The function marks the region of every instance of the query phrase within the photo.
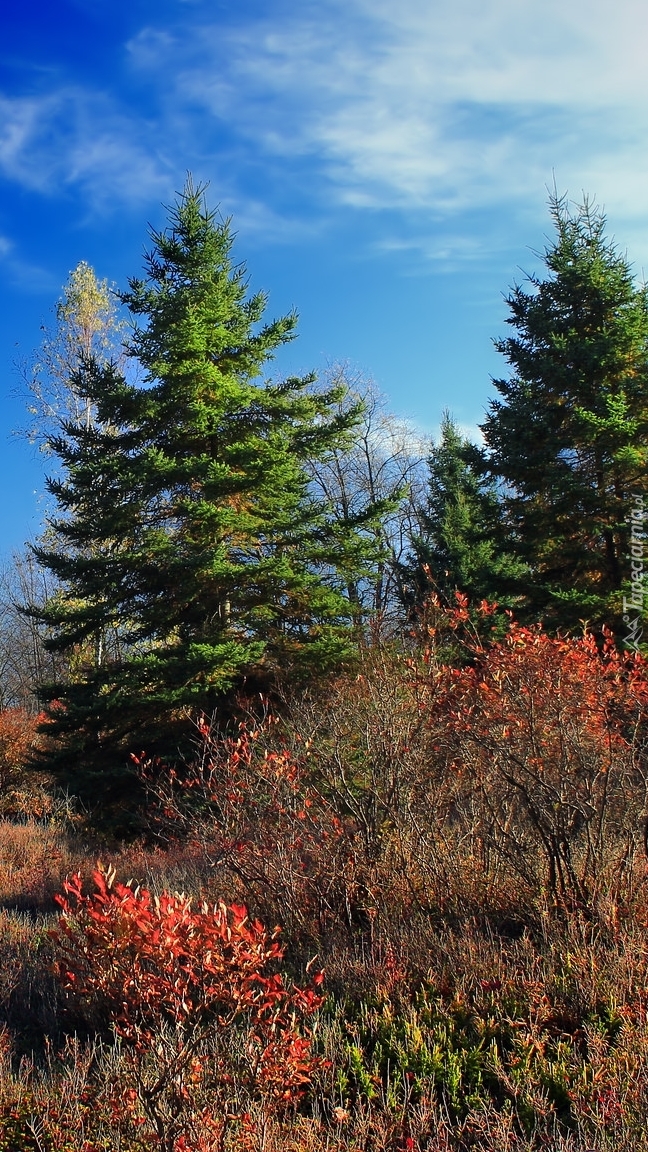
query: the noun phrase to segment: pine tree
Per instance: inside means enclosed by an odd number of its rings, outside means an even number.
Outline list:
[[[492,473],[505,487],[514,549],[532,570],[527,589],[529,612],[542,614],[552,626],[574,627],[584,618],[595,624],[619,624],[624,591],[630,588],[630,519],[635,497],[647,493],[648,475],[648,290],[635,284],[629,262],[605,236],[605,215],[587,201],[571,211],[563,198],[549,201],[557,238],[544,252],[547,276],[529,276],[530,291],[516,285],[507,300],[514,335],[496,343],[512,367],[511,378],[494,381],[502,399],[493,401],[483,429]]]
[[[171,211],[168,230],[153,233],[144,279],[134,279],[121,299],[137,322],[127,352],[138,373],[87,356],[71,384],[75,391],[89,400],[97,419],[89,424],[68,421],[49,444],[61,462],[62,475],[47,482],[60,510],[50,527],[58,546],[36,548],[37,559],[58,579],[63,592],[38,614],[52,630],[51,648],[69,653],[112,629],[119,641],[101,659],[81,665],[70,683],[41,686],[42,696],[49,702],[60,770],[77,790],[105,784],[109,765],[119,775],[127,750],[172,750],[169,730],[191,710],[212,710],[230,689],[247,681],[258,688],[327,672],[348,660],[354,652],[349,606],[342,591],[371,559],[366,539],[348,523],[343,532],[311,494],[304,461],[343,445],[359,415],[355,409],[336,415],[341,390],[316,391],[313,375],[272,384],[259,378],[276,350],[295,336],[295,314],[261,325],[266,302],[263,294],[248,295],[244,268],[232,264],[232,230],[205,207],[203,190],[189,184]]]
[[[484,599],[509,604],[513,598],[523,567],[509,552],[502,521],[502,508],[495,486],[484,474],[483,461],[475,445],[462,436],[449,411],[444,411],[442,419],[440,440],[433,444],[428,459],[428,485],[425,505],[419,509],[420,531],[414,539],[412,553],[403,571],[403,586],[407,589],[411,607],[419,608],[433,590],[449,600],[455,591],[464,592],[472,602]]]

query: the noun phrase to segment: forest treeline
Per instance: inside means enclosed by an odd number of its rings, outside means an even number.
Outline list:
[[[404,644],[433,593],[450,603],[456,591],[512,610],[519,621],[566,634],[609,627],[619,642],[640,646],[643,600],[636,519],[647,487],[648,371],[648,295],[635,281],[628,261],[606,237],[604,215],[587,201],[576,207],[554,197],[549,203],[555,233],[542,256],[545,271],[515,286],[506,299],[511,334],[496,343],[508,366],[481,427],[483,443],[471,443],[445,411],[438,439],[426,445],[360,376],[338,366],[319,382],[314,375],[280,380],[269,374],[274,354],[297,335],[295,314],[267,322],[265,295],[249,293],[246,271],[234,262],[232,227],[207,208],[203,191],[188,184],[145,258],[144,277],[115,293],[84,263],[72,272],[29,380],[31,433],[50,456],[49,513],[41,540],[4,572],[0,642],[3,704],[46,709],[51,766],[77,791],[83,779],[119,782],[128,752],[142,747],[167,753],[181,741],[182,716],[227,710],[236,694],[274,696],[353,666],[360,649],[381,640]]]

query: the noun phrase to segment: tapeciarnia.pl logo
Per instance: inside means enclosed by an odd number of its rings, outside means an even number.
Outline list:
[[[638,494],[633,497],[634,505],[630,513],[629,523],[630,535],[631,580],[632,584],[630,597],[623,596],[623,620],[629,630],[623,642],[626,647],[638,653],[639,643],[643,634],[642,617],[645,599],[648,593],[645,583],[645,542],[644,523],[646,516],[643,496]]]

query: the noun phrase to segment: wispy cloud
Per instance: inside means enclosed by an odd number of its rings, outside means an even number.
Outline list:
[[[146,135],[143,126],[136,117],[125,114],[106,96],[79,88],[69,87],[30,97],[0,97],[0,173],[34,191],[50,195],[79,188],[85,196],[89,208],[101,208],[113,202],[146,202],[153,196],[166,195],[172,185],[169,161]]]
[[[644,62],[648,12],[644,0],[544,0],[453,0],[308,0],[271,0],[264,16],[214,20],[210,3],[182,3],[180,15],[144,26],[125,46],[124,90],[119,96],[73,87],[0,102],[0,171],[29,187],[45,192],[79,189],[93,206],[166,199],[186,167],[214,177],[217,196],[269,236],[295,235],[295,221],[341,208],[423,212],[435,218],[508,204],[523,212],[530,199],[539,207],[554,169],[559,189],[594,191],[629,228],[644,213],[648,180],[648,72]],[[425,240],[429,259],[446,259],[444,246]],[[141,98],[127,101],[127,82]]]
[[[613,8],[607,0],[545,0],[544,5],[516,0],[458,0],[453,5],[427,0],[404,0],[397,6],[389,0],[325,0],[295,8],[279,24],[275,18],[227,30],[208,23],[162,35],[150,28],[130,43],[133,65],[151,73],[161,68],[177,102],[198,107],[251,142],[259,153],[288,164],[300,155],[316,163],[337,201],[358,207],[417,207],[445,213],[537,196],[555,169],[560,186],[593,188],[620,213],[630,216],[644,210],[648,165],[644,159],[648,117],[648,75],[643,57],[648,10],[640,0],[620,0]]]
[[[0,235],[0,264],[2,268],[4,280],[24,292],[38,294],[55,291],[57,286],[55,277],[47,270],[24,259],[16,249],[14,242],[5,236]]]

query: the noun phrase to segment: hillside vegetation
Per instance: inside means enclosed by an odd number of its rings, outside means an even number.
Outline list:
[[[404,656],[380,645],[368,651],[357,673],[328,682],[325,701],[308,691],[285,703],[281,719],[252,712],[224,737],[203,718],[196,725],[194,755],[181,767],[139,756],[146,834],[122,847],[84,829],[84,816],[48,802],[48,789],[13,775],[13,801],[1,829],[3,952],[0,1010],[5,1023],[0,1132],[10,1149],[217,1149],[221,1148],[374,1149],[644,1147],[646,1097],[647,862],[644,849],[648,684],[644,661],[591,639],[559,640],[514,624],[501,640],[479,639],[462,602],[450,612],[430,607],[426,627]]]
[[[545,254],[546,277],[514,289],[508,300],[515,336],[499,344],[512,370],[484,422],[484,447],[469,443],[446,413],[438,443],[426,445],[387,413],[376,391],[336,368],[327,380],[265,377],[271,357],[295,334],[295,315],[264,323],[265,302],[232,259],[232,233],[189,182],[128,291],[113,295],[85,263],[72,273],[31,383],[35,431],[55,461],[47,487],[55,506],[39,544],[4,574],[0,607],[0,1152],[492,1152],[648,1150],[648,668],[642,643],[648,389],[648,296],[604,234],[604,218],[589,205],[550,204],[558,238]]]

